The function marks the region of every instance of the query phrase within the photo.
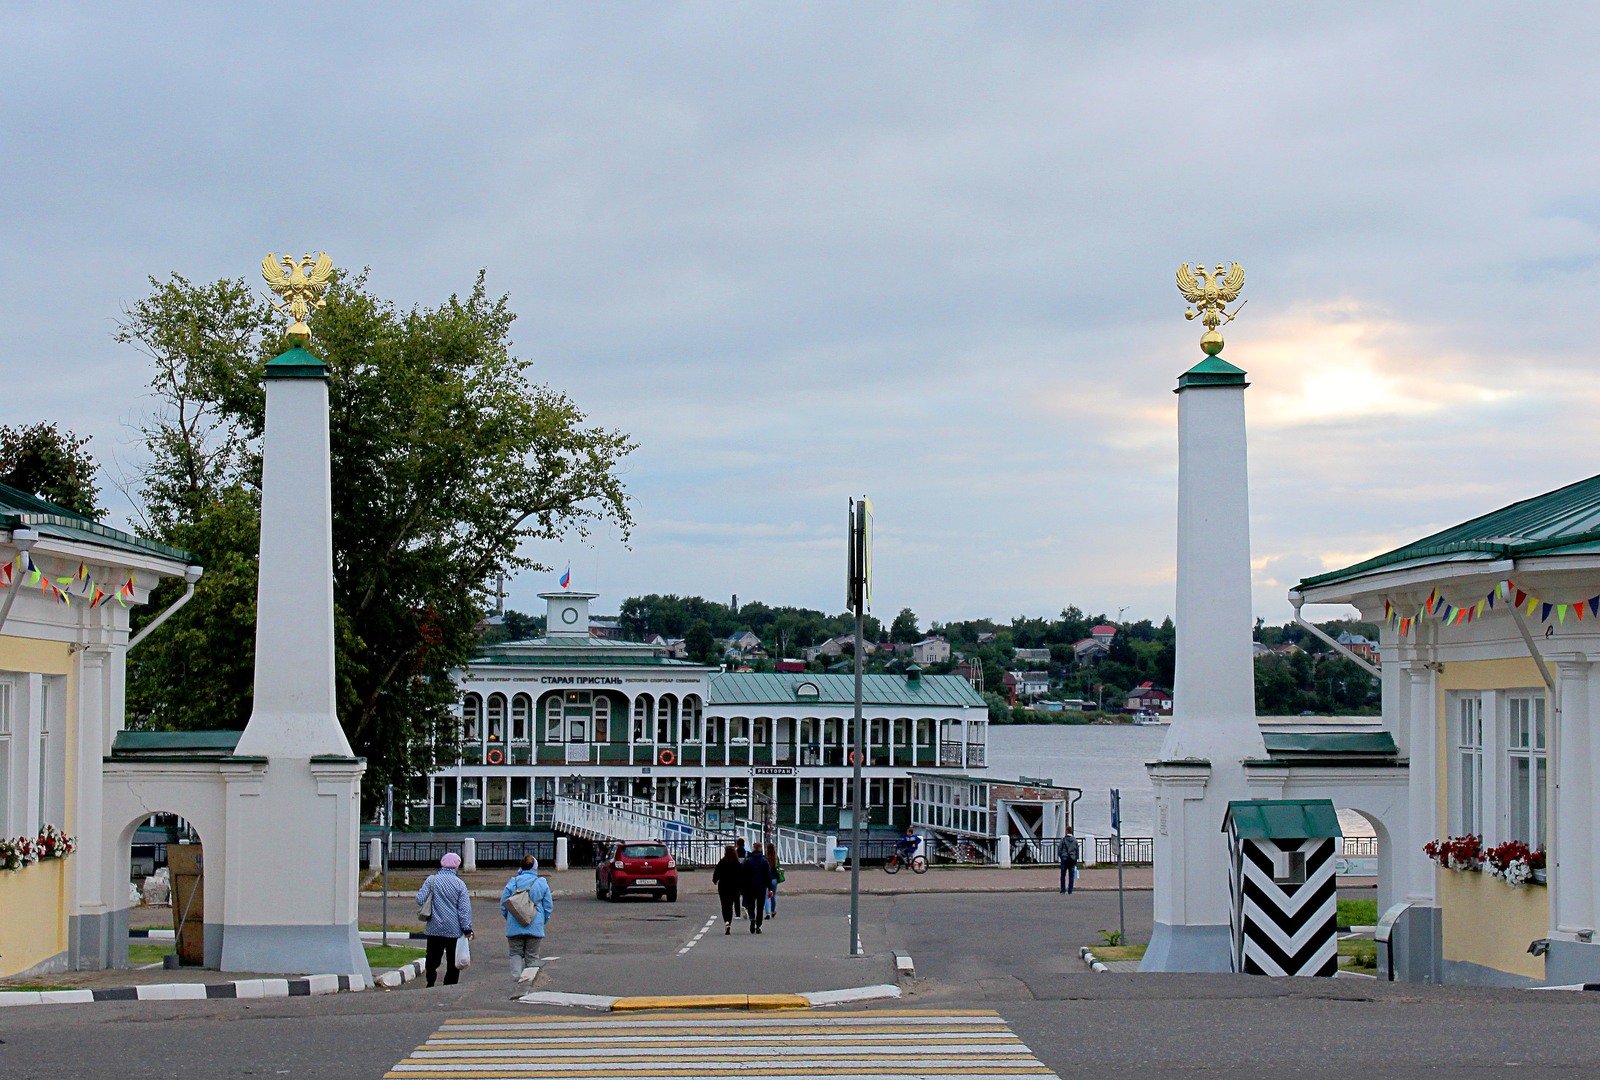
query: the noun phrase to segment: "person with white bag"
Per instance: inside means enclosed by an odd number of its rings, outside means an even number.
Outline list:
[[[521,982],[531,981],[537,969],[534,965],[538,958],[548,921],[553,913],[553,896],[548,882],[537,873],[537,860],[531,855],[523,857],[520,870],[511,878],[503,889],[500,907],[505,918],[512,979]]]
[[[458,854],[451,852],[442,857],[440,870],[426,879],[417,892],[418,917],[426,922],[425,978],[427,987],[434,986],[441,958],[446,962],[445,986],[459,982],[460,970],[470,964],[470,947],[466,944],[473,934],[470,897],[466,884],[456,875],[462,860]]]

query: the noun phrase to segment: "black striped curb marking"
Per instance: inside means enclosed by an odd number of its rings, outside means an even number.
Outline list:
[[[216,983],[168,983],[97,989],[70,989],[47,991],[0,991],[0,1007],[42,1004],[84,1004],[107,1001],[175,1001],[221,999],[256,999],[327,995],[350,991],[363,991],[368,988],[365,980],[355,976],[326,974],[294,979],[261,979]]]

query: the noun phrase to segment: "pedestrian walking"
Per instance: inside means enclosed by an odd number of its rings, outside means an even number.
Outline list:
[[[1071,826],[1067,826],[1066,835],[1062,838],[1059,848],[1060,876],[1060,893],[1072,894],[1078,874],[1078,866],[1080,859],[1080,848]]]
[[[420,916],[425,910],[426,928],[425,978],[427,987],[434,986],[441,959],[446,963],[445,985],[457,984],[460,976],[456,952],[459,939],[473,937],[471,904],[467,887],[457,874],[462,858],[452,851],[444,855],[440,862],[440,870],[425,880],[416,895]]]
[[[761,933],[766,896],[772,880],[771,867],[761,849],[754,846],[743,862],[743,903],[749,915],[751,934]]]
[[[500,908],[505,917],[511,977],[518,982],[529,982],[537,970],[535,966],[553,909],[553,896],[548,882],[538,874],[537,860],[532,855],[524,855],[520,869],[508,882],[501,893]]]
[[[717,890],[725,926],[725,935],[731,934],[731,924],[738,911],[739,896],[743,890],[743,869],[734,844],[728,844],[725,849],[724,854],[714,868],[712,881]]]
[[[747,856],[746,841],[740,836],[735,838],[735,848],[736,856],[742,865]],[[735,897],[734,906],[734,916],[742,916],[742,903],[743,889],[741,888],[739,895]]]
[[[763,848],[771,871],[771,881],[765,900],[766,907],[765,916],[768,920],[776,915],[776,900],[779,884],[784,880],[785,876],[778,859],[778,853],[775,844],[769,843]]]

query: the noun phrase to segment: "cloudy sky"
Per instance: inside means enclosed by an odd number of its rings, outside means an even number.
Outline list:
[[[629,549],[606,538],[533,551],[607,599],[654,590],[842,609],[842,526],[847,496],[869,492],[879,509],[877,608],[940,618],[1053,614],[1066,605],[1160,620],[1173,606],[1176,376],[1201,356],[1171,278],[1179,262],[1242,262],[1250,277],[1225,356],[1248,371],[1257,612],[1278,622],[1290,584],[1511,501],[1599,471],[1593,348],[1600,317],[1599,9],[1584,5],[503,4],[290,8],[6,6],[0,149],[4,392],[0,423],[54,419],[93,437],[108,487],[137,455],[128,424],[149,406],[143,357],[110,339],[120,309],[145,293],[147,275],[253,276],[266,250],[325,250],[401,302],[436,302],[484,268],[518,310],[517,349],[601,423],[633,432],[642,446],[627,467],[639,521]],[[553,575],[515,580],[511,604],[532,611]]]

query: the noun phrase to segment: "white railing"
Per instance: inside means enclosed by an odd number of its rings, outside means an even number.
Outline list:
[[[739,820],[728,830],[713,831],[687,821],[682,810],[671,805],[624,795],[609,795],[592,801],[559,795],[553,802],[552,825],[594,839],[619,840],[661,839],[671,846],[693,846],[700,850],[742,837],[750,847],[766,841],[759,822]],[[825,838],[818,834],[787,828],[774,829],[773,841],[777,847],[780,863],[787,865],[824,865],[829,855]]]

